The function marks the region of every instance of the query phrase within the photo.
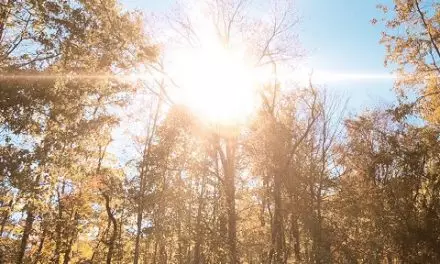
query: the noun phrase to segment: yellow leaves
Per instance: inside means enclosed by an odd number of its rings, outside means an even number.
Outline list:
[[[408,90],[412,93],[422,97],[422,115],[431,122],[437,122],[439,112],[438,108],[440,104],[436,98],[439,95],[434,91],[438,85],[438,77],[440,74],[440,70],[437,66],[439,63],[440,55],[436,53],[437,40],[432,37],[438,35],[440,29],[435,21],[438,15],[438,9],[432,9],[436,12],[428,12],[427,10],[435,5],[424,1],[395,0],[395,18],[389,19],[386,25],[391,31],[384,34],[381,42],[384,44],[387,49],[386,65],[389,61],[395,64],[398,77],[396,83],[396,89],[401,92],[400,96],[405,97]]]
[[[414,1],[412,0],[395,0],[395,10],[397,13],[398,18],[402,20],[406,20],[410,18],[411,12],[413,11],[414,5]]]
[[[426,74],[423,83],[424,86],[422,90],[421,99],[421,114],[430,122],[434,124],[439,124],[440,120],[440,101],[439,78],[434,70]]]
[[[78,253],[79,257],[80,255],[82,259],[91,259],[92,256],[94,251],[93,244],[89,243],[91,242],[83,239],[79,239],[77,244],[76,245],[76,249]]]

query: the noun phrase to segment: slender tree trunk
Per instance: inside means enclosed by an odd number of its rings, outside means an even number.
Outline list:
[[[74,219],[75,223],[74,230],[72,230],[72,234],[67,245],[67,248],[64,254],[64,259],[63,264],[67,264],[69,263],[71,258],[70,256],[74,242],[77,236],[78,224],[79,216],[77,211],[75,211],[74,215]]]
[[[156,239],[154,246],[154,249],[153,262],[155,264],[157,263],[157,253],[158,243]]]
[[[183,264],[183,253],[182,236],[182,228],[181,226],[182,224],[180,220],[177,225],[177,230],[178,250],[177,261],[179,264]],[[179,214],[178,219],[182,219],[181,216],[180,212],[181,210],[179,208]]]
[[[140,177],[139,182],[140,180],[140,186],[138,199],[137,222],[137,227],[135,243],[134,261],[133,262],[134,264],[138,264],[139,260],[140,252],[140,241],[142,233],[142,225],[144,205],[143,206],[146,180],[146,174],[148,170],[148,164],[150,157],[152,140],[156,131],[159,114],[162,101],[159,95],[159,100],[156,107],[153,120],[152,126],[151,126],[147,135],[148,138],[145,143],[143,149],[143,155],[142,159]],[[163,90],[161,88],[161,96]]]
[[[94,261],[97,251],[98,250],[102,240],[104,239],[102,238],[105,238],[106,231],[105,230],[104,235],[101,235],[101,229],[99,229],[97,237],[98,237],[98,241],[93,251],[92,255],[90,259],[90,264],[94,263]]]
[[[108,242],[108,250],[107,254],[106,261],[107,264],[111,264],[115,244],[117,237],[117,229],[118,231],[117,225],[117,221],[113,214],[111,210],[110,203],[110,198],[107,193],[103,193],[103,197],[105,198],[105,202],[106,210],[109,221],[113,227],[112,232],[110,238]]]
[[[33,209],[31,205],[31,208],[28,209],[27,214],[24,230],[21,240],[20,250],[18,254],[17,260],[17,264],[22,264],[24,260],[25,256],[25,253],[28,241],[32,231],[34,219]]]
[[[198,203],[198,208],[196,222],[196,238],[194,252],[194,264],[199,264],[201,260],[200,258],[201,252],[201,245],[203,240],[201,226],[202,215],[203,205],[204,194],[205,184],[204,180],[203,180],[201,192],[199,196]]]
[[[133,263],[138,264],[140,255],[140,242],[142,234],[142,230],[143,212],[144,209],[143,204],[144,200],[143,199],[144,195],[145,175],[145,167],[144,164],[141,168],[140,177],[140,186],[138,198],[137,210],[136,235],[135,242],[134,259]],[[147,147],[147,145],[145,145],[144,152]],[[144,159],[143,163],[145,163],[145,156]]]
[[[318,255],[317,259],[317,263],[325,263],[325,261],[324,257],[322,253],[323,248],[323,244],[322,237],[323,239],[322,232],[322,225],[321,206],[321,183],[320,186],[317,191],[316,197],[317,201],[316,205],[317,207],[317,214],[316,233],[316,238]]]
[[[121,264],[123,259],[124,253],[123,243],[122,236],[122,231],[124,220],[125,222],[124,215],[124,209],[121,214],[119,226],[119,230],[118,239],[119,250],[118,254],[120,258],[119,264],[120,262]]]
[[[64,259],[63,264],[68,264],[70,262],[71,256],[70,256],[72,249],[73,245],[74,237],[71,237],[69,241],[67,247],[68,245],[68,247],[65,253],[64,254]]]
[[[274,177],[274,188],[273,192],[274,204],[274,216],[272,226],[272,245],[273,253],[272,258],[274,263],[278,264],[283,263],[284,257],[284,245],[283,222],[283,217],[281,195],[281,176],[280,172],[275,172]]]
[[[295,258],[297,261],[301,261],[300,248],[300,234],[298,222],[298,217],[296,213],[297,212],[292,212],[290,222],[291,226],[291,230],[290,230],[292,238],[294,245],[294,252]],[[298,199],[296,193],[295,195],[295,200],[294,198],[295,203],[293,203],[292,198],[291,200],[291,204],[299,204],[297,203]]]
[[[386,256],[387,262],[387,264],[393,264],[393,260],[391,256],[391,254],[387,254]]]
[[[160,252],[160,256],[159,263],[162,264],[167,264],[168,257],[167,253],[166,248],[163,242],[161,243]]]
[[[43,232],[41,236],[41,238],[37,251],[35,253],[35,259],[33,263],[36,264],[39,262],[42,254],[42,250],[44,245],[45,240],[47,231],[47,228],[43,228]]]
[[[69,240],[68,245],[67,243],[67,248],[64,254],[64,259],[63,264],[67,264],[69,263],[71,258],[70,256],[71,250],[72,252],[73,243],[75,239],[75,235],[73,235]]]
[[[3,236],[4,229],[6,225],[7,221],[9,218],[9,214],[11,210],[13,202],[12,198],[8,204],[8,209],[4,211],[2,218],[0,234],[0,237]]]
[[[191,263],[192,257],[193,257],[191,248],[191,244],[190,242],[188,243],[187,241],[186,249],[185,247],[186,253],[185,263]],[[188,226],[188,232],[189,234],[193,233],[193,231],[192,226],[193,226],[191,222],[192,218],[191,214],[189,213],[186,214]],[[191,210],[191,204],[189,207],[189,210]]]
[[[142,230],[143,210],[143,203],[142,199],[139,199],[138,204],[137,217],[137,221],[136,228],[137,226],[135,242],[134,261],[133,264],[138,264],[140,253],[140,241]]]
[[[229,256],[229,264],[235,264],[239,262],[237,252],[236,224],[237,220],[236,218],[235,197],[235,161],[236,141],[233,139],[226,139],[226,155],[223,159],[224,175],[224,179],[226,199],[227,206],[228,224],[228,234]]]
[[[64,259],[63,264],[67,264],[69,263],[71,258],[70,256],[72,249],[74,240],[74,236],[72,236],[69,241],[67,247],[68,245],[68,247],[65,253],[64,254]]]
[[[62,235],[63,215],[63,211],[62,196],[64,193],[65,186],[65,182],[63,180],[63,183],[61,192],[60,194],[59,189],[57,189],[58,203],[58,219],[56,219],[55,236],[56,236],[55,247],[55,252],[53,258],[53,263],[59,264],[60,260],[61,250],[62,239]]]
[[[221,179],[216,182],[216,186],[214,190],[214,202],[212,215],[214,216],[211,226],[215,226],[217,231],[220,235],[218,242],[213,243],[210,248],[209,251],[215,252],[215,256],[219,258],[215,262],[222,263],[227,263],[226,259],[228,256],[228,251],[221,250],[227,242],[225,241],[223,236],[228,233],[227,226],[227,213],[222,209],[226,207],[224,198],[225,194],[224,187],[224,183]],[[224,168],[223,165],[223,159],[221,159],[221,164],[219,164],[218,157],[216,152],[215,161],[215,165],[216,175],[220,175],[220,171]]]

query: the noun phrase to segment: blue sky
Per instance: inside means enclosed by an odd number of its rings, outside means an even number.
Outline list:
[[[393,6],[391,0],[299,0],[297,2],[301,20],[300,37],[302,44],[309,54],[308,62],[313,69],[327,71],[345,73],[388,74],[391,70],[384,67],[385,48],[379,43],[384,26],[379,23],[373,26],[369,21],[373,18],[380,19],[383,15],[376,7],[378,3]],[[341,91],[350,97],[349,108],[356,110],[374,107],[386,103],[392,103],[395,97],[392,91],[393,80],[361,80],[357,81],[343,81],[326,83],[329,89]]]
[[[320,71],[353,74],[387,74],[391,71],[383,66],[385,51],[384,47],[379,44],[381,33],[384,29],[380,23],[373,26],[369,21],[373,18],[382,18],[382,13],[376,8],[376,4],[385,4],[392,7],[392,0],[297,0],[298,14],[300,18],[300,24],[298,28],[298,33],[303,47],[307,53],[305,63],[316,72]],[[396,99],[392,90],[393,81],[389,79],[364,80],[350,80],[330,81],[325,84],[328,90],[333,90],[349,97],[348,109],[352,112],[357,112],[366,108],[372,108],[385,104],[391,103]],[[122,3],[128,8],[136,8],[147,12],[159,12],[166,11],[171,6],[172,0],[145,1],[139,0],[123,0]]]

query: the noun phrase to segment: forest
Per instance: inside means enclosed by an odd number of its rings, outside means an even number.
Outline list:
[[[371,25],[384,24],[380,45],[387,51],[383,61],[393,75],[396,102],[349,115],[346,110],[347,98],[315,82],[313,72],[302,78],[293,75],[307,47],[302,47],[297,26],[301,21],[295,2],[287,0],[219,0],[179,1],[167,15],[148,14],[127,8],[116,0],[0,0],[0,263],[209,264],[291,264],[296,263],[387,264],[440,263],[440,2],[435,0],[392,0],[392,6],[374,2],[382,17],[371,17]]]

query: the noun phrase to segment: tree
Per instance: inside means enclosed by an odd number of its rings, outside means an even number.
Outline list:
[[[86,1],[66,2],[44,1],[8,1],[1,3],[0,55],[2,59],[1,67],[0,118],[6,142],[2,147],[6,151],[13,151],[21,164],[6,162],[2,168],[4,177],[3,182],[9,193],[17,193],[17,206],[23,208],[24,224],[22,235],[14,234],[22,239],[15,259],[17,263],[43,261],[42,250],[51,244],[46,243],[48,231],[46,227],[53,203],[53,192],[57,193],[59,215],[54,219],[57,223],[55,229],[55,252],[53,261],[60,262],[59,254],[63,251],[65,263],[69,262],[70,249],[78,234],[71,233],[68,237],[61,227],[60,221],[65,221],[65,210],[72,212],[77,224],[80,213],[73,208],[66,208],[63,200],[79,192],[79,185],[77,174],[82,174],[88,169],[84,161],[93,149],[86,145],[91,136],[115,124],[118,120],[109,111],[109,106],[123,102],[125,93],[130,92],[127,85],[115,78],[106,78],[118,71],[125,71],[138,63],[145,63],[153,58],[154,50],[147,42],[142,29],[138,15],[119,12],[115,1]],[[41,235],[37,258],[32,261],[30,252],[35,249],[30,245],[39,225]],[[65,234],[68,248],[61,250],[61,234]]]
[[[339,257],[346,260],[357,260],[397,262],[436,262],[438,258],[438,252],[436,243],[437,229],[432,226],[439,219],[435,215],[438,209],[436,189],[434,182],[438,181],[436,156],[437,146],[437,129],[430,127],[418,127],[405,122],[396,122],[393,116],[385,112],[377,111],[360,116],[347,122],[348,135],[346,159],[341,163],[347,171],[341,182],[341,191],[335,201],[339,208],[340,214],[346,218],[339,220],[345,222],[342,240]]]
[[[440,46],[439,39],[440,29],[438,25],[439,16],[438,5],[437,1],[410,0],[400,1],[394,1],[393,13],[385,20],[388,30],[383,32],[382,41],[386,48],[387,54],[384,64],[390,64],[394,66],[398,77],[396,84],[397,90],[401,96],[405,96],[400,99],[405,99],[407,91],[411,95],[411,91],[415,91],[417,98],[416,102],[403,104],[400,108],[403,115],[415,107],[407,107],[412,105],[416,107],[416,112],[420,112],[426,120],[437,124],[438,120],[438,77],[440,73],[439,63],[440,57]],[[378,5],[386,14],[391,13],[388,7],[382,5]]]
[[[252,66],[256,68],[264,68],[296,58],[299,53],[298,49],[294,46],[297,42],[292,29],[296,23],[293,6],[290,1],[272,3],[266,6],[270,11],[266,20],[252,16],[250,10],[255,7],[249,1],[213,1],[191,2],[186,6],[180,7],[179,12],[170,18],[169,22],[175,31],[177,37],[173,38],[169,42],[185,48],[203,47],[206,43],[203,42],[206,26],[212,31],[214,36],[214,41],[218,41],[225,49],[230,50],[237,48],[237,44],[244,45],[247,58]],[[227,236],[225,247],[228,253],[228,263],[240,263],[238,243],[240,238],[237,234],[237,228],[241,228],[237,222],[239,218],[237,211],[237,182],[241,173],[237,167],[242,156],[240,147],[241,128],[234,125],[230,127],[214,124],[206,136],[212,138],[212,142],[215,153],[213,161],[216,165],[219,161],[221,170],[219,172],[221,187],[221,196],[225,203],[227,224],[225,228]],[[198,18],[190,15],[195,9],[207,18],[207,24],[200,28]],[[167,57],[167,46],[165,46],[164,57]]]

